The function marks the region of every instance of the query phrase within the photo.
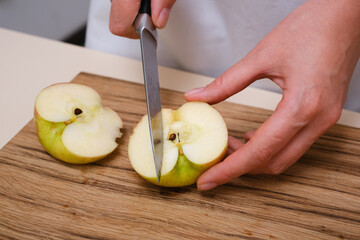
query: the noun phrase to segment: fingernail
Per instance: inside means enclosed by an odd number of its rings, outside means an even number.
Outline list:
[[[166,25],[168,18],[169,18],[170,10],[169,8],[163,8],[160,13],[158,19],[158,28],[164,28]]]
[[[189,91],[184,94],[187,96],[196,94],[200,92],[205,88],[203,87],[199,88],[196,88]]]
[[[216,183],[213,183],[209,182],[211,183],[198,184],[198,190],[203,191],[209,190],[214,188],[218,186]]]

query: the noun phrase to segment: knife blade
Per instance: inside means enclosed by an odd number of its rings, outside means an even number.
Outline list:
[[[142,57],[142,62],[147,106],[147,112],[149,124],[150,137],[157,179],[160,183],[163,155],[163,124],[161,110],[161,102],[159,80],[158,73],[157,52],[156,54],[157,46],[157,31],[152,21],[151,16],[150,0],[142,0],[139,12],[134,22],[134,26],[140,37],[140,41]]]

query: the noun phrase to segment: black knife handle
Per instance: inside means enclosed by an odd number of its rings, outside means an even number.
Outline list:
[[[141,3],[141,5],[139,11],[140,14],[145,13],[146,13],[151,16],[151,0],[142,0]]]

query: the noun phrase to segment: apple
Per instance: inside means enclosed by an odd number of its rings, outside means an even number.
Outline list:
[[[35,104],[34,118],[39,141],[47,152],[56,158],[65,162],[76,164],[84,164],[96,161],[103,158],[112,152],[117,146],[116,139],[121,137],[120,129],[123,125],[122,121],[116,112],[107,107],[103,107],[101,103],[101,96],[93,89],[84,85],[72,83],[62,83],[52,85],[40,91],[36,99]]]
[[[145,115],[135,127],[129,140],[128,151],[129,159],[133,167],[138,174],[148,181],[159,186],[174,187],[187,186],[195,183],[200,175],[207,169],[223,159],[226,153],[228,142],[228,132],[224,120],[218,111],[207,103],[199,102],[188,102],[181,106],[178,110],[162,109],[163,123],[163,134],[164,138],[163,157],[160,182],[157,180],[151,145],[147,114]]]

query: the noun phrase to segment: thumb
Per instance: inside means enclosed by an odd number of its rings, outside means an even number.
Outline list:
[[[210,104],[214,104],[224,100],[242,90],[256,80],[265,76],[262,73],[262,69],[260,68],[260,64],[256,63],[256,62],[245,57],[244,59],[238,62],[230,68],[208,85],[206,87],[193,89],[184,94],[187,101],[201,101],[206,102]]]
[[[170,13],[171,9],[173,6],[176,0],[154,0],[151,2],[152,18],[152,19],[156,27],[160,29],[164,28],[166,26]]]

